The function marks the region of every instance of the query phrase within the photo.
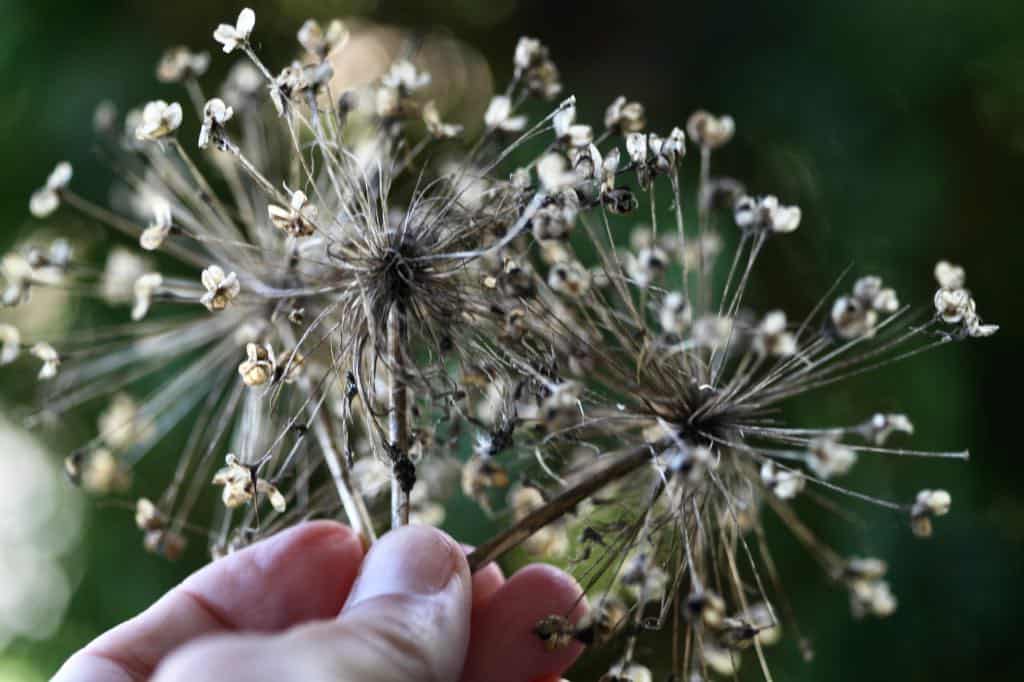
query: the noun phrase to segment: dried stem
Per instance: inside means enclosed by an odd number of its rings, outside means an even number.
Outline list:
[[[403,348],[403,321],[401,312],[397,307],[393,307],[389,314],[387,325],[387,344],[389,375],[389,407],[388,432],[390,451],[392,460],[391,499],[392,528],[400,527],[409,523],[409,493],[415,479],[414,474],[410,475],[412,464],[409,458],[408,392],[402,370]]]
[[[654,455],[668,447],[669,442],[659,442],[655,444],[644,444],[622,455],[613,463],[591,474],[578,483],[568,488],[506,530],[478,547],[468,557],[470,569],[475,572],[521,544],[537,531],[572,511],[582,501],[610,483],[635,471],[648,462]]]

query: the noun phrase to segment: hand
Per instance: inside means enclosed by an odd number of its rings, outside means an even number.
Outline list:
[[[526,567],[506,581],[496,564],[470,575],[463,549],[442,532],[423,526],[409,526],[384,535],[364,557],[362,544],[349,528],[321,520],[290,529],[211,564],[189,577],[140,615],[103,634],[67,661],[53,682],[131,682],[148,679],[225,682],[229,680],[327,682],[521,682],[556,679],[581,653],[578,644],[549,653],[531,630],[538,619],[555,612],[579,619],[586,609],[577,583],[559,570],[539,564]]]

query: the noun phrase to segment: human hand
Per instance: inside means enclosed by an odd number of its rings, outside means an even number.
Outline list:
[[[463,549],[441,532],[425,526],[407,526],[383,536],[366,555],[359,539],[348,527],[321,520],[290,529],[217,561],[190,576],[143,613],[105,633],[66,661],[53,682],[118,682],[187,680],[191,682],[238,680],[384,682],[517,682],[556,679],[580,654],[579,644],[549,653],[532,631],[537,620],[555,612],[579,619],[586,609],[577,584],[560,570],[539,564],[523,568],[506,581],[496,564],[470,575]]]

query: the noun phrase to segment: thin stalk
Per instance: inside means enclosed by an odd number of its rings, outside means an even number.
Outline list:
[[[407,475],[412,466],[409,457],[408,391],[402,369],[403,351],[403,317],[398,307],[393,307],[389,314],[387,326],[387,346],[389,373],[389,404],[388,433],[390,449],[393,462],[391,485],[391,509],[392,529],[409,524],[409,493],[415,480],[414,474],[411,478]]]
[[[615,462],[585,478],[574,486],[568,488],[541,507],[524,517],[514,525],[478,547],[468,557],[470,569],[475,572],[521,544],[537,531],[572,511],[582,501],[608,484],[633,472],[649,462],[651,457],[667,447],[669,443],[660,441],[655,444],[644,444],[620,456]]]

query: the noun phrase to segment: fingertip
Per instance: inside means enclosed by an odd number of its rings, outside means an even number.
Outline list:
[[[565,616],[574,624],[586,614],[587,608],[582,589],[572,577],[552,565],[535,564],[518,571],[497,591],[475,621],[463,682],[514,682],[557,676],[566,670],[584,649],[580,643],[572,642],[563,648],[549,650],[534,632],[537,621],[549,615]]]

